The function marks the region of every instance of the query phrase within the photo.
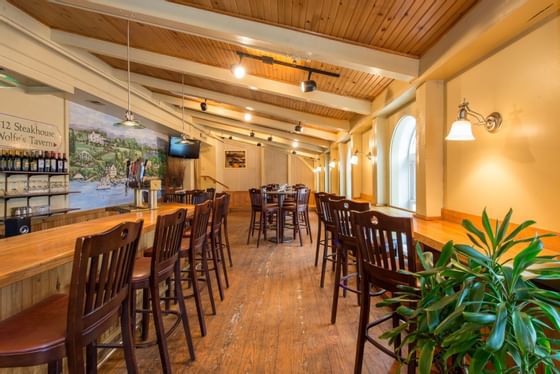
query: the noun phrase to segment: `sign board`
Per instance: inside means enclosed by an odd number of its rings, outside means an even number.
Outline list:
[[[53,125],[37,121],[14,116],[0,112],[0,147],[6,147],[18,149],[49,151],[55,151],[59,150],[62,142],[62,137],[57,127]]]

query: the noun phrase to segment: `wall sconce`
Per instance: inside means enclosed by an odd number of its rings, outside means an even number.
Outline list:
[[[469,104],[465,99],[459,106],[459,110],[457,120],[453,122],[450,131],[445,139],[451,141],[469,141],[476,140],[472,132],[472,126],[473,122],[467,119],[469,116],[474,118],[474,124],[484,126],[488,132],[495,133],[500,127],[502,123],[502,118],[499,112],[494,112],[486,117],[470,109]]]
[[[368,161],[372,161],[373,163],[374,157],[371,151],[367,153],[366,158],[367,156]]]
[[[329,162],[329,166],[332,170],[333,169],[336,167],[336,160],[333,160]]]
[[[359,160],[358,157],[358,152],[357,149],[351,157],[350,162],[353,165],[357,165]]]
[[[314,170],[315,173],[320,173],[322,170],[321,166],[317,166]]]

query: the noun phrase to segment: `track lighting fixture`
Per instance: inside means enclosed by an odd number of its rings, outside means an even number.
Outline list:
[[[249,122],[252,120],[252,114],[250,113],[245,113],[244,116],[244,121]]]
[[[307,80],[301,82],[301,86],[300,87],[302,92],[306,93],[315,91],[317,89],[317,85],[315,81],[313,80],[311,80],[311,76],[312,72],[311,71],[308,73],[308,77]]]
[[[233,140],[233,136],[229,136],[228,140],[229,138],[229,140]]]
[[[273,140],[273,137],[271,136],[269,136],[267,140],[270,142],[274,141]]]
[[[254,131],[251,131],[250,133],[250,137],[255,137],[255,135]]]
[[[257,143],[257,147],[261,147],[263,145],[261,143]]]
[[[291,153],[292,155],[296,155],[297,154],[295,150],[294,149]]]
[[[203,103],[202,101],[200,104],[201,111],[206,112],[207,108],[207,99],[205,99]]]
[[[302,127],[301,122],[299,122],[294,128],[294,132],[297,133],[303,133],[303,125]]]

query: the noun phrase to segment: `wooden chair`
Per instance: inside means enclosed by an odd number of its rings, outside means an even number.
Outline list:
[[[230,203],[231,195],[227,193],[220,193],[216,196],[220,196],[224,195],[225,197],[224,205],[223,210],[224,210],[223,215],[223,230],[222,230],[224,238],[225,243],[225,247],[227,251],[230,268],[233,266],[231,251],[230,242],[229,243],[228,225],[229,205]]]
[[[83,349],[86,348],[86,363],[88,372],[95,372],[97,355],[95,341],[114,324],[119,316],[127,371],[132,374],[138,372],[135,357],[130,315],[131,303],[130,295],[132,272],[143,223],[141,220],[134,223],[130,222],[121,224],[106,232],[77,239],[74,255],[69,295],[56,294],[0,323],[0,367],[19,367],[39,365],[48,363],[48,373],[60,373],[62,369],[62,359],[67,356],[69,372],[75,374],[85,373]]]
[[[343,295],[346,296],[346,291],[357,293],[359,302],[361,270],[360,262],[356,262],[356,271],[348,274],[349,260],[349,255],[353,255],[357,259],[357,240],[353,232],[350,217],[352,211],[363,212],[369,210],[370,206],[368,202],[356,202],[349,200],[333,200],[329,199],[328,210],[335,223],[334,237],[335,249],[336,253],[335,260],[335,277],[333,295],[331,318],[331,324],[336,323],[337,310],[339,293],[341,287],[343,290]],[[356,277],[356,287],[352,287],[347,283]]]
[[[187,259],[188,265],[186,272],[188,275],[186,279],[192,288],[193,292],[192,296],[194,297],[202,336],[205,336],[207,332],[206,327],[199,285],[199,281],[203,281],[207,287],[213,315],[216,314],[216,308],[208,264],[207,248],[208,226],[212,210],[212,201],[206,201],[195,206],[194,217],[191,226],[191,232],[188,246],[182,248],[180,254],[181,258]],[[199,272],[203,274],[203,278],[199,279],[197,275]],[[200,271],[197,266],[198,262],[200,265]]]
[[[216,193],[216,189],[214,188],[208,188],[207,187],[206,192],[210,200],[214,200]]]
[[[330,261],[333,263],[333,268],[334,270],[336,252],[334,242],[334,233],[336,229],[335,226],[334,219],[331,214],[329,208],[329,200],[342,200],[346,198],[343,196],[337,196],[332,194],[318,195],[319,201],[316,203],[320,205],[321,216],[325,230],[325,237],[323,247],[322,265],[321,272],[320,287],[323,288],[327,262]],[[329,248],[331,249],[331,253],[329,253]],[[329,246],[329,239],[331,244]]]
[[[265,191],[261,191],[260,197],[261,197],[259,226],[257,242],[257,248],[259,247],[261,235],[265,234],[264,235],[264,240],[267,240],[267,228],[271,222],[275,222],[276,242],[279,243],[280,239],[280,224],[281,220],[280,216],[281,212],[278,203],[269,203],[268,195]]]
[[[260,215],[257,221],[257,214],[261,214],[261,189],[250,188],[249,191],[251,206],[251,213],[249,229],[247,239],[247,246],[249,243],[250,239],[254,234],[255,229],[260,230]]]
[[[415,251],[411,250],[407,254],[407,249],[415,248],[412,236],[412,219],[404,217],[392,217],[376,211],[352,212],[351,221],[354,234],[358,242],[359,259],[362,267],[363,275],[361,281],[361,290],[369,290],[372,285],[386,290],[392,293],[397,292],[399,285],[416,287],[416,280],[412,275],[400,273],[401,271],[416,272],[416,258]],[[368,333],[369,329],[391,319],[392,327],[398,327],[401,316],[394,311],[383,317],[369,323],[370,307],[370,295],[366,292],[362,292],[358,335],[354,373],[361,374],[365,344],[366,340],[383,352],[394,358],[398,358],[395,352],[383,345]],[[416,362],[413,356],[408,365],[408,373],[415,373]],[[395,347],[400,345],[400,339],[396,339]],[[408,345],[409,353],[413,350],[414,346]]]
[[[194,205],[200,204],[206,201],[210,201],[212,200],[207,192],[201,192],[203,191],[199,192],[198,192],[192,195],[191,203]]]
[[[224,295],[219,268],[219,264],[221,264],[224,277],[226,283],[226,287],[229,287],[229,282],[227,272],[227,267],[225,263],[225,259],[221,237],[221,233],[223,220],[223,215],[225,200],[225,196],[220,196],[215,199],[213,203],[212,215],[212,219],[210,223],[208,236],[210,243],[209,250],[210,248],[210,256],[208,256],[208,260],[212,262],[212,267],[208,270],[214,271],[216,278],[220,299],[224,301]]]
[[[184,191],[185,197],[185,204],[194,205],[193,200],[194,196],[204,192],[204,191],[196,189],[194,190],[192,190]]]
[[[171,203],[186,203],[186,194],[183,192],[169,192],[164,194],[164,199],[163,197],[164,202]]]
[[[282,207],[282,217],[284,217],[286,212],[292,215],[292,224],[294,235],[294,240],[297,233],[301,247],[303,245],[301,233],[301,222],[306,229],[308,235],[310,235],[310,226],[308,216],[308,207],[310,191],[306,187],[297,189],[296,196],[293,203],[285,203]]]
[[[321,246],[328,245],[328,240],[325,230],[325,238],[322,238],[322,234],[324,223],[324,218],[321,209],[321,205],[319,201],[320,197],[324,196],[329,194],[323,192],[314,192],[315,201],[316,207],[316,213],[318,217],[317,224],[318,222],[317,228],[316,251],[314,264],[318,267],[318,262],[320,250]]]

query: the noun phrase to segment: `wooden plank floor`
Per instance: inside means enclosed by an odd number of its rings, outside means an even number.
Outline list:
[[[319,288],[320,268],[314,266],[315,246],[306,237],[303,248],[295,243],[277,245],[268,242],[256,249],[256,238],[247,247],[248,212],[231,212],[230,217],[230,237],[232,246],[234,266],[230,270],[230,288],[225,290],[225,300],[220,302],[217,295],[217,316],[207,315],[208,334],[203,339],[200,335],[192,298],[187,301],[197,358],[194,362],[188,361],[188,355],[182,330],[178,329],[169,340],[170,352],[174,373],[351,373],[353,369],[357,324],[359,312],[355,296],[350,295],[345,299],[340,298],[337,325],[330,325],[333,273],[329,268],[324,289]],[[379,374],[404,372],[394,361],[368,344],[363,372]],[[137,351],[138,364],[141,373],[157,373],[161,371],[157,347]],[[100,373],[122,373],[127,372],[121,352],[116,352],[101,368]],[[373,309],[372,318],[385,312]],[[315,234],[316,219],[312,213],[312,225]],[[207,301],[207,294],[204,290],[203,298]],[[206,310],[207,314],[211,311],[208,304]]]

